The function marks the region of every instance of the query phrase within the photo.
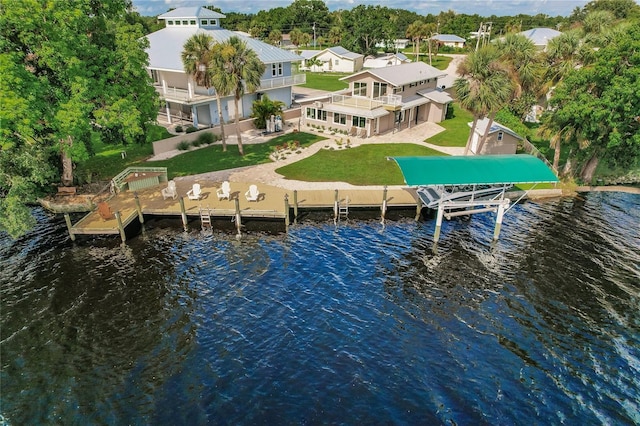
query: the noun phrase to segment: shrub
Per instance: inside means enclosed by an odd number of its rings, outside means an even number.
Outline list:
[[[196,127],[192,126],[188,126],[186,129],[186,133],[192,133],[197,131],[198,129]]]
[[[191,142],[187,141],[182,141],[177,145],[177,149],[183,151],[189,150],[190,146],[191,146]]]
[[[447,106],[447,110],[445,116],[445,120],[454,118],[454,107],[453,103],[449,103]]]
[[[175,131],[179,133],[183,132],[183,127],[180,125],[176,125],[175,127]]]
[[[204,144],[209,145],[213,143],[217,140],[217,136],[213,133],[209,132],[205,132],[200,134],[199,134],[196,140],[201,144]]]
[[[203,143],[201,142],[199,138],[194,139],[191,143],[194,147],[198,147],[202,145]]]

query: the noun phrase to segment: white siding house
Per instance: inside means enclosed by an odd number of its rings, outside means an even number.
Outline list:
[[[471,141],[470,152],[475,155],[487,155],[512,154],[516,153],[519,141],[523,140],[523,137],[519,135],[510,129],[494,121],[488,131],[489,119],[485,118],[478,121]],[[481,140],[486,131],[488,134],[487,139],[480,152],[477,152]],[[472,127],[473,122],[467,124]]]
[[[303,67],[315,72],[319,71],[326,72],[356,72],[362,69],[364,61],[364,55],[351,52],[340,46],[335,46],[319,51],[304,51],[300,53],[305,59]],[[308,66],[308,59],[318,59],[323,65],[313,66]]]
[[[199,87],[184,70],[181,55],[185,42],[195,33],[205,33],[211,35],[215,42],[224,42],[234,35],[246,42],[248,47],[256,52],[266,68],[258,91],[245,94],[239,105],[239,111],[235,111],[233,96],[225,97],[222,101],[223,117],[225,121],[234,119],[237,113],[243,118],[250,116],[253,101],[265,93],[272,99],[282,101],[288,106],[292,103],[292,85],[305,83],[305,74],[296,75],[292,71],[292,62],[299,62],[302,58],[293,53],[254,39],[246,37],[220,27],[220,20],[226,16],[202,7],[178,8],[159,16],[158,19],[165,21],[165,28],[146,36],[149,42],[147,50],[149,57],[148,69],[154,81],[154,85],[165,103],[165,112],[170,123],[176,117],[191,121],[196,126],[201,125],[210,126],[219,124],[219,116],[214,88]]]
[[[438,79],[447,75],[443,72],[422,62],[417,62],[375,69],[366,70],[340,79],[349,83],[349,88],[332,94],[324,99],[317,99],[312,103],[302,106],[302,120],[305,124],[329,128],[333,131],[344,132],[352,136],[366,137],[391,131],[399,131],[427,121],[437,123],[444,119],[448,104],[453,100],[447,93],[438,89]]]
[[[431,39],[435,41],[439,44],[445,46],[456,48],[464,48],[466,41],[465,39],[456,35],[450,34],[436,34]]]

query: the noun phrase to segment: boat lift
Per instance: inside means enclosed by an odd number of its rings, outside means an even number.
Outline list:
[[[507,190],[520,183],[558,183],[558,178],[542,161],[532,155],[491,155],[487,156],[440,156],[418,157],[392,157],[400,167],[407,185],[417,188],[417,194],[422,204],[430,209],[437,209],[436,227],[434,235],[434,243],[439,240],[443,216],[448,219],[458,216],[487,212],[497,212],[493,239],[498,240],[504,215],[532,189],[528,190],[512,204],[510,199],[505,196]]]

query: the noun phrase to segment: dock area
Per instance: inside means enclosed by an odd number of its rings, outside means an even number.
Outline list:
[[[137,220],[144,224],[144,215],[163,216],[171,216],[181,219],[186,229],[188,220],[194,218],[201,219],[203,212],[210,217],[228,217],[236,220],[239,233],[242,218],[253,218],[277,220],[283,221],[287,227],[304,210],[334,210],[337,217],[338,213],[337,206],[358,209],[379,208],[382,220],[388,208],[416,208],[419,214],[419,200],[414,189],[407,187],[396,187],[380,189],[333,189],[293,190],[262,184],[258,184],[259,196],[257,201],[247,201],[245,194],[252,182],[231,182],[230,198],[218,199],[217,192],[222,183],[210,181],[199,180],[202,192],[199,200],[188,199],[187,194],[193,182],[176,180],[177,198],[163,198],[162,190],[166,187],[166,183],[134,191],[130,190],[117,193],[106,202],[106,209],[113,214],[109,217],[97,209],[89,213],[73,225],[67,216],[67,224],[72,240],[77,235],[120,235],[125,240],[125,228]]]

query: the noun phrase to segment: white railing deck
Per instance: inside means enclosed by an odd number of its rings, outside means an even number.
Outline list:
[[[392,106],[394,107],[402,105],[402,97],[397,95],[389,95],[376,98],[370,98],[336,94],[332,94],[332,101],[333,104],[366,109],[370,110],[384,106]]]

